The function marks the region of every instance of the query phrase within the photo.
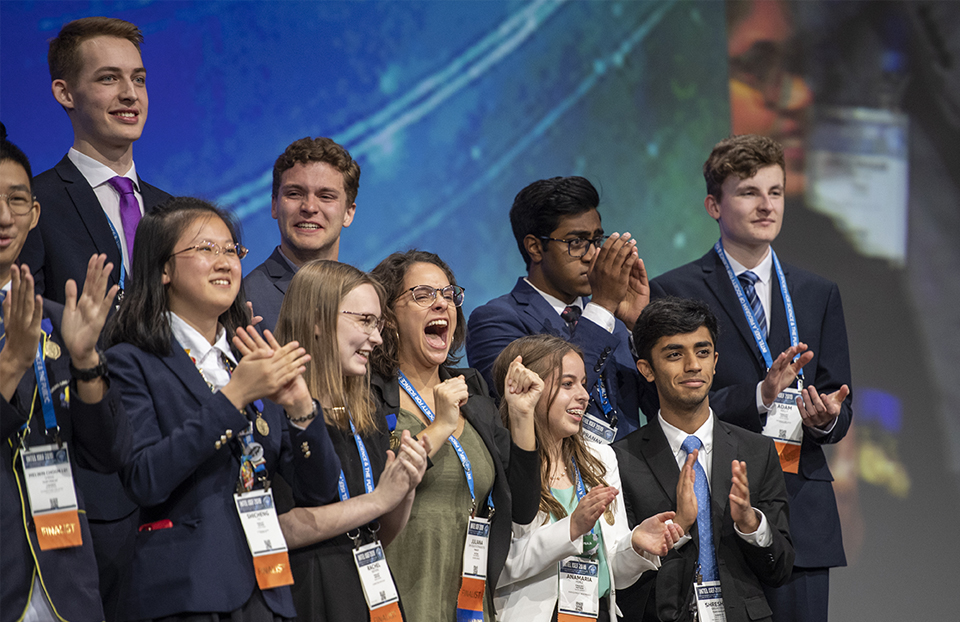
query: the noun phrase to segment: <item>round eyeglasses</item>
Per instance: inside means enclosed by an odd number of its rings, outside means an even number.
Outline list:
[[[0,194],[0,200],[5,200],[10,209],[15,215],[22,216],[27,215],[32,211],[34,204],[33,198],[27,191],[15,191],[11,193]]]
[[[402,293],[410,292],[415,302],[422,307],[429,307],[435,303],[438,294],[450,304],[456,307],[463,305],[465,289],[457,285],[451,285],[441,288],[434,288],[428,285],[420,285],[408,289]]]
[[[588,239],[578,237],[571,239],[559,239],[546,236],[539,236],[539,239],[546,241],[562,242],[567,244],[568,254],[574,258],[579,258],[584,256],[589,250],[591,246],[595,246],[599,249],[603,244],[606,239],[611,236],[602,235],[596,238]]]
[[[385,318],[383,317],[367,313],[361,313],[344,310],[340,313],[346,314],[354,318],[355,322],[360,326],[362,331],[370,336],[375,330],[379,332],[383,329],[385,322]]]
[[[222,246],[216,243],[207,241],[203,241],[195,245],[175,252],[170,255],[171,257],[176,255],[195,250],[200,256],[207,257],[214,257],[218,256],[222,253],[227,257],[241,259],[247,255],[248,249],[239,244]]]

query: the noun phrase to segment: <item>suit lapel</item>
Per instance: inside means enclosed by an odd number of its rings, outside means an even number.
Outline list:
[[[771,324],[769,330],[768,343],[773,359],[790,346],[789,328],[782,293],[774,270],[771,286],[771,308],[770,312]],[[790,282],[788,268],[782,265],[789,292],[792,298],[793,292]]]
[[[713,293],[722,308],[726,313],[761,366],[765,368],[765,364],[757,346],[733,286],[719,257],[715,251],[711,249],[701,260],[705,284]]]
[[[719,543],[724,516],[727,511],[729,501],[728,497],[732,482],[731,462],[737,457],[737,447],[724,423],[714,416],[713,452],[711,484],[712,526],[714,533],[714,544]]]
[[[64,183],[64,187],[94,244],[98,252],[107,254],[108,260],[114,262],[114,280],[119,281],[119,267],[120,253],[117,243],[112,234],[109,222],[95,193],[81,173],[66,155],[54,168]]]
[[[197,400],[199,402],[203,401],[210,395],[211,390],[193,362],[182,346],[176,339],[172,337],[171,342],[172,352],[161,359],[164,364],[171,370]]]
[[[658,418],[652,420],[648,425],[641,429],[643,433],[641,437],[640,453],[660,486],[664,495],[669,499],[671,507],[676,508],[676,490],[680,471],[673,453],[664,435]]]
[[[270,256],[265,263],[266,272],[271,279],[274,285],[281,293],[285,295],[288,286],[294,274],[286,260],[281,253],[279,245]]]
[[[564,338],[570,338],[570,331],[566,324],[544,297],[522,278],[520,278],[512,293],[519,308],[528,318],[528,322],[540,328],[535,332],[552,334]]]

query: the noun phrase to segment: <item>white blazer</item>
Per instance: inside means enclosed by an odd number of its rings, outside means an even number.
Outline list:
[[[513,537],[509,553],[495,592],[494,600],[499,622],[549,622],[559,597],[558,562],[569,556],[582,552],[582,536],[570,541],[570,515],[554,523],[549,523],[547,514],[541,511],[533,522],[528,525],[513,524]],[[611,589],[608,599],[610,622],[616,622],[619,611],[616,605],[615,590],[633,585],[644,571],[658,569],[660,564],[659,556],[635,553],[631,543],[632,530],[628,526],[623,500],[618,496],[615,501],[614,524],[609,526],[603,518],[599,520],[605,550]],[[608,485],[621,489],[618,465],[614,452],[609,446],[587,442],[588,450],[602,461],[606,469],[604,478]]]

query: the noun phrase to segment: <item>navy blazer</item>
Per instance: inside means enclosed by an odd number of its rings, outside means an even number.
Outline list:
[[[788,527],[787,493],[773,440],[715,419],[711,479],[711,507],[713,535],[726,616],[729,622],[750,622],[773,619],[761,585],[779,586],[789,579],[794,561],[794,552]],[[657,417],[646,426],[614,444],[621,474],[622,494],[630,525],[634,526],[657,513],[676,510],[676,489],[680,471]],[[693,594],[692,588],[699,557],[697,527],[695,523],[691,529],[692,540],[661,559],[661,567],[657,573],[645,573],[637,584],[617,593],[617,601],[626,619],[690,620],[689,608]],[[763,512],[771,528],[773,540],[769,547],[759,548],[745,541],[735,533],[728,497],[732,481],[731,464],[734,459],[746,462],[749,476],[751,505]]]
[[[700,299],[706,302],[717,317],[720,331],[716,348],[719,356],[709,402],[723,420],[756,432],[761,432],[766,418],[757,414],[756,385],[766,376],[766,367],[751,333],[732,285],[718,255],[712,249],[701,258],[651,280],[651,298],[669,295]],[[836,442],[845,436],[852,418],[852,394],[844,401],[833,431],[819,438],[804,431],[798,475],[785,474],[791,506],[791,532],[796,549],[796,565],[800,567],[829,567],[845,565],[840,522],[832,485],[832,477],[821,445]],[[839,290],[835,284],[814,274],[786,264],[781,264],[795,308],[800,341],[807,344],[815,356],[803,369],[805,386],[815,386],[820,393],[832,393],[845,384],[852,388],[847,336]],[[773,358],[790,346],[786,314],[778,282],[773,279],[768,342]]]
[[[492,594],[504,565],[511,541],[512,522],[526,525],[534,520],[539,510],[540,488],[540,460],[538,451],[525,451],[514,444],[509,432],[502,424],[498,409],[489,397],[486,384],[478,372],[471,368],[449,369],[440,367],[440,381],[463,375],[468,386],[469,398],[460,410],[465,419],[474,427],[493,459],[495,470],[495,479],[492,493],[495,512],[492,520],[487,565],[487,583]],[[386,378],[372,373],[371,382],[373,395],[378,406],[377,419],[400,412],[400,388],[397,378]]]
[[[491,394],[497,398],[492,376],[493,362],[506,346],[515,340],[526,335],[552,334],[579,346],[584,353],[587,388],[591,391],[590,412],[601,420],[605,419],[594,398],[594,388],[601,373],[605,375],[611,403],[616,411],[618,419],[618,439],[641,426],[646,420],[640,416],[641,407],[649,416],[656,416],[656,394],[651,395],[648,387],[640,382],[640,376],[629,343],[629,332],[623,322],[617,320],[612,334],[590,320],[581,320],[572,330],[543,296],[521,277],[510,293],[494,299],[473,311],[469,320],[466,342],[466,348],[469,364],[479,370],[491,388]]]
[[[67,621],[98,622],[104,619],[98,581],[97,566],[85,509],[86,505],[83,490],[76,486],[82,546],[42,551],[38,543],[24,483],[19,451],[20,430],[24,424],[29,424],[28,447],[52,443],[54,437],[46,437],[39,397],[33,404],[36,384],[33,368],[24,374],[11,403],[0,397],[0,526],[3,536],[0,560],[0,622],[11,622],[21,618],[27,606],[35,569],[39,574],[47,595],[60,617]],[[106,394],[97,404],[87,404],[76,398],[70,400],[68,395],[76,396],[76,383],[69,374],[69,358],[59,332],[63,306],[44,300],[44,314],[53,324],[52,341],[60,345],[61,355],[56,359],[44,357],[61,439],[67,443],[72,471],[76,475],[78,464],[103,473],[116,472],[128,457],[131,443],[130,430],[116,383],[110,383]],[[41,594],[33,593],[33,599],[42,598]]]
[[[37,227],[30,231],[19,256],[19,263],[28,265],[33,273],[37,293],[63,304],[65,283],[73,278],[81,291],[85,279],[87,263],[93,254],[103,253],[114,266],[107,288],[120,281],[121,255],[107,218],[92,188],[67,155],[55,167],[34,177],[33,190],[41,206],[41,215]],[[150,210],[170,198],[169,194],[140,180],[139,185],[145,212]]]
[[[251,411],[239,412],[221,392],[213,393],[176,339],[172,339],[170,354],[158,357],[129,344],[114,345],[107,354],[135,434],[131,458],[121,473],[127,493],[138,503],[143,524],[169,520],[173,526],[137,533],[133,560],[121,603],[121,619],[152,619],[187,612],[230,612],[243,606],[257,588],[253,562],[233,499],[240,467],[239,435],[253,418]],[[322,420],[302,430],[289,425],[280,407],[266,401],[263,416],[271,429],[266,437],[254,432],[255,441],[263,445],[269,474],[279,472],[291,486],[298,506],[321,505],[335,501],[340,464]],[[296,615],[288,586],[262,591],[267,604],[276,614],[289,618]],[[214,444],[230,429],[234,438],[218,449]]]
[[[253,303],[253,310],[255,314],[264,317],[258,328],[274,332],[279,315],[280,310],[287,288],[295,273],[282,255],[278,246],[264,262],[252,270],[243,280],[244,293],[247,300]]]

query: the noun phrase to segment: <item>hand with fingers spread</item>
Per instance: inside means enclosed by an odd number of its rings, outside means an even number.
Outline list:
[[[0,392],[6,400],[11,399],[22,377],[31,367],[37,351],[41,333],[41,322],[43,310],[42,297],[34,293],[34,281],[28,265],[19,266],[13,265],[10,271],[10,289],[3,303],[3,318],[5,338],[3,347],[0,351]]]
[[[830,394],[819,394],[814,386],[808,386],[803,389],[801,396],[797,398],[796,402],[802,418],[803,424],[809,427],[825,428],[838,418],[842,405],[850,391],[848,385],[844,384],[836,391]]]
[[[65,287],[65,301],[61,326],[64,345],[69,353],[74,367],[84,369],[95,367],[100,362],[95,348],[119,287],[116,283],[108,292],[106,288],[114,264],[106,262],[106,254],[92,255],[88,263],[87,271],[82,293],[78,299],[76,282],[72,279],[68,280]]]
[[[674,521],[680,526],[684,533],[688,533],[697,520],[698,508],[695,486],[695,476],[694,465],[700,450],[695,450],[689,454],[681,470],[677,486],[677,509]]]
[[[639,260],[635,242],[629,233],[613,233],[594,257],[587,277],[591,287],[591,302],[596,303],[614,314],[618,311],[628,289],[632,285],[631,278],[635,263]],[[637,283],[638,291],[641,286]]]
[[[814,354],[808,350],[808,346],[802,342],[795,346],[792,346],[780,354],[774,362],[761,384],[761,396],[764,406],[772,405],[779,393],[793,384],[802,368],[813,359]],[[793,359],[800,355],[795,362]]]
[[[570,536],[571,542],[591,531],[596,522],[619,493],[618,489],[608,486],[597,486],[590,490],[579,502],[571,515],[570,526]]]
[[[534,425],[534,413],[544,389],[544,382],[536,373],[525,367],[522,363],[522,356],[517,356],[511,363],[508,369],[504,384],[505,393],[503,398],[508,405],[511,436],[515,444],[522,449],[532,451],[536,449],[536,441]]]
[[[731,490],[729,495],[731,516],[738,529],[745,534],[752,534],[760,527],[760,519],[756,512],[751,505],[749,485],[746,462],[735,460],[731,464],[732,474],[732,481]]]
[[[683,528],[671,520],[675,517],[675,512],[664,512],[645,519],[642,523],[632,530],[631,543],[635,551],[641,554],[646,552],[652,555],[663,556],[668,553],[684,534]]]

